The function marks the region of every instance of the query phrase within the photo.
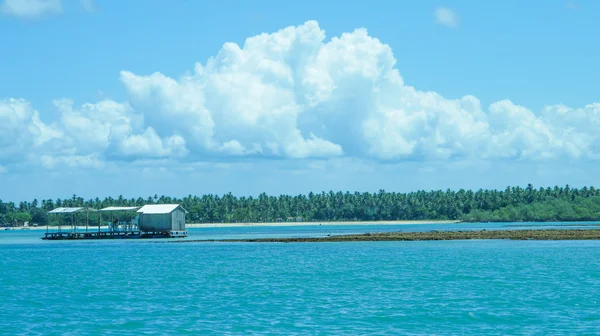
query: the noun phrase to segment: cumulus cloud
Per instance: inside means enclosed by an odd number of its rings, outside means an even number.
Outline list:
[[[0,11],[8,15],[25,18],[36,18],[44,15],[58,13],[62,12],[62,7],[61,0],[5,0],[0,6]]]
[[[452,28],[457,28],[459,23],[459,19],[457,14],[452,10],[448,8],[443,7],[439,7],[434,10],[434,15],[436,23]]]
[[[162,125],[158,132],[174,129],[187,136],[190,146],[199,152],[219,152],[235,154],[257,154],[300,158],[339,155],[343,153],[341,146],[326,140],[309,131],[305,132],[298,128],[299,115],[308,110],[302,99],[302,83],[298,83],[302,75],[294,72],[303,70],[288,62],[296,56],[299,62],[303,61],[302,48],[318,48],[324,35],[320,29],[311,26],[317,23],[310,23],[305,27],[292,27],[271,35],[266,34],[248,39],[243,49],[232,43],[226,43],[216,57],[210,59],[206,65],[197,64],[193,74],[176,80],[157,73],[147,76],[139,76],[127,71],[121,72],[121,79],[136,104],[147,110],[146,116],[151,122]]]
[[[163,139],[158,136],[152,127],[149,127],[141,134],[130,135],[123,139],[119,147],[120,151],[126,155],[146,157],[185,156],[188,152],[185,146],[185,139],[176,135]]]
[[[79,154],[105,152],[113,156],[129,156],[160,157],[174,155],[186,155],[185,141],[181,136],[173,135],[162,138],[158,137],[156,133],[152,127],[144,128],[144,116],[134,111],[128,104],[124,104],[109,100],[104,100],[94,104],[85,104],[78,108],[73,108],[73,102],[65,99],[53,102],[61,113],[61,121],[60,125],[67,135],[63,140],[66,146],[71,147],[71,152]]]
[[[184,138],[174,135],[162,138],[158,137],[152,127],[144,127],[143,115],[137,113],[128,105],[109,100],[101,101],[93,104],[87,103],[75,108],[73,101],[66,99],[57,100],[53,102],[60,115],[60,119],[50,124],[41,120],[38,111],[33,109],[30,103],[21,99],[0,100],[0,163],[12,163],[30,161],[47,168],[52,168],[63,165],[71,167],[78,166],[92,168],[102,168],[104,160],[117,159],[125,160],[143,157],[149,158],[178,157],[187,154]]]
[[[167,77],[160,73],[137,75],[127,71],[121,72],[121,79],[136,104],[145,108],[147,120],[162,127],[157,132],[176,130],[184,136],[194,151],[228,153],[238,155],[259,153],[264,156],[278,156],[294,158],[338,156],[342,155],[390,160],[413,158],[445,159],[456,157],[542,159],[566,155],[572,157],[592,157],[596,136],[590,131],[587,136],[566,134],[555,114],[555,109],[551,108],[542,117],[507,100],[494,103],[486,110],[475,96],[467,96],[457,99],[447,99],[434,92],[423,92],[405,84],[398,70],[391,48],[360,28],[325,42],[325,33],[314,20],[302,25],[248,38],[242,46],[227,42],[217,55],[204,64],[196,64],[194,72],[179,79]],[[588,108],[581,114],[593,118],[592,111]],[[565,113],[561,118],[572,118],[576,114]]]
[[[54,139],[62,137],[64,135],[52,125],[47,125],[41,121],[38,111],[33,109],[30,103],[22,99],[5,99],[0,101],[0,163],[9,163],[23,161],[25,157],[35,151],[43,151],[45,145],[46,145]]]
[[[216,55],[205,62],[196,64],[191,72],[179,78],[171,78],[161,73],[137,74],[123,69],[119,78],[129,94],[129,101],[123,103],[107,100],[75,106],[71,100],[54,101],[61,118],[45,124],[30,104],[23,100],[9,99],[0,102],[0,143],[7,148],[0,155],[0,163],[25,150],[35,153],[43,166],[69,165],[99,167],[105,160],[156,160],[197,161],[209,157],[229,158],[240,157],[297,159],[342,157],[401,162],[405,160],[444,160],[459,158],[478,160],[498,159],[541,160],[561,158],[578,159],[598,159],[600,155],[600,102],[577,108],[558,105],[548,106],[538,113],[507,100],[498,101],[485,108],[474,95],[450,100],[434,92],[423,92],[406,84],[396,68],[396,60],[390,47],[368,34],[367,29],[358,29],[327,40],[324,32],[315,21],[248,38],[242,46],[227,42]]]

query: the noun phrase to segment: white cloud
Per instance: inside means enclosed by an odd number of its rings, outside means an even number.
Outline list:
[[[434,15],[436,23],[452,28],[457,28],[459,24],[459,19],[457,14],[452,10],[448,8],[443,7],[439,7],[434,10]]]
[[[0,12],[10,15],[26,18],[36,18],[47,14],[60,13],[62,10],[61,0],[5,0],[4,3],[0,4]]]
[[[579,6],[577,2],[571,1],[567,1],[565,5],[568,9],[572,10],[576,10],[579,9]]]
[[[88,12],[94,12],[95,10],[94,0],[81,0],[81,6]]]
[[[177,135],[162,139],[158,136],[152,127],[148,127],[142,134],[130,135],[123,139],[120,148],[121,152],[126,155],[132,155],[147,157],[183,156],[189,153],[185,146],[185,139]]]
[[[304,26],[287,28],[271,36],[266,34],[248,39],[243,49],[232,43],[226,43],[216,57],[210,59],[205,66],[198,64],[193,74],[176,80],[157,73],[147,76],[139,76],[127,71],[121,72],[121,79],[137,104],[148,110],[147,119],[162,126],[157,131],[176,129],[180,133],[185,134],[191,148],[199,152],[229,152],[236,155],[247,153],[299,158],[339,155],[343,153],[340,146],[309,132],[303,134],[298,126],[300,114],[307,111],[307,106],[298,100],[302,84],[295,82],[294,75],[303,75],[295,72],[303,70],[285,62],[286,58],[299,57],[294,54],[302,51],[303,44],[311,48],[319,47],[324,35],[313,21]]]
[[[508,100],[498,101],[485,108],[474,95],[450,100],[434,92],[423,92],[406,84],[395,66],[396,60],[390,47],[369,35],[365,29],[358,29],[326,41],[325,34],[314,20],[302,25],[248,38],[242,46],[227,42],[218,53],[204,64],[197,63],[191,74],[174,79],[159,73],[140,75],[125,70],[121,72],[121,80],[130,95],[130,102],[119,103],[108,99],[78,106],[69,100],[54,101],[61,118],[50,123],[43,122],[28,102],[14,99],[0,101],[0,144],[7,149],[0,152],[0,165],[16,159],[38,162],[44,166],[71,165],[99,167],[107,160],[165,160],[164,168],[171,162],[196,161],[209,157],[223,159],[248,156],[269,158],[356,158],[399,162],[404,160],[441,161],[452,159],[491,160],[600,159],[600,103],[590,104],[582,108],[572,108],[560,105],[546,106],[539,114]],[[36,159],[21,153],[32,153]]]
[[[82,168],[92,168],[99,169],[104,167],[105,163],[95,154],[91,154],[89,155],[69,155],[65,156],[61,155],[60,156],[42,155],[39,159],[41,164],[44,168],[51,169],[55,168],[58,166],[65,166],[71,168],[81,167]]]
[[[389,46],[370,36],[365,29],[358,29],[325,43],[325,34],[313,20],[300,26],[286,28],[272,34],[263,34],[247,39],[242,47],[227,42],[217,55],[204,64],[197,64],[193,73],[176,80],[158,73],[143,77],[124,70],[120,77],[136,104],[147,109],[146,118],[153,125],[161,125],[157,132],[177,130],[196,152],[219,152],[239,155],[258,153],[262,155],[296,158],[337,156],[341,155],[393,160],[409,158],[444,159],[455,157],[541,159],[563,156],[574,157],[593,157],[594,152],[578,150],[593,142],[598,137],[591,130],[587,136],[567,136],[560,127],[553,127],[548,117],[543,119],[524,107],[506,101],[494,102],[486,112],[476,97],[466,96],[459,99],[447,99],[434,92],[422,92],[406,85],[395,67],[396,61]]]
[[[58,165],[90,167],[101,168],[103,160],[114,158],[125,160],[141,157],[179,157],[188,153],[182,136],[172,135],[161,139],[151,127],[144,127],[143,115],[135,113],[128,104],[122,104],[109,100],[105,100],[92,104],[88,103],[76,108],[69,99],[56,100],[54,104],[60,113],[60,119],[49,125],[40,119],[38,111],[34,110],[27,101],[20,99],[0,100],[0,163],[16,163],[26,161],[37,163],[47,168],[53,168]]]
[[[64,148],[68,148],[69,152],[79,154],[101,153],[105,152],[113,156],[126,157],[130,156],[137,157],[141,156],[148,157],[180,156],[186,154],[185,141],[181,136],[171,135],[160,139],[152,127],[144,127],[144,116],[136,112],[127,104],[123,104],[110,100],[104,100],[94,104],[85,104],[78,108],[74,108],[72,101],[64,99],[53,102],[61,113],[60,125],[66,135],[63,140]]]
[[[23,161],[26,156],[32,154],[33,152],[40,151],[55,139],[62,137],[62,133],[56,129],[55,125],[46,125],[40,119],[39,112],[33,109],[27,101],[20,99],[5,99],[0,101],[0,163]]]

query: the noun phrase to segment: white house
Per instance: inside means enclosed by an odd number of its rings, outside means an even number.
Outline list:
[[[179,231],[185,231],[185,216],[187,212],[185,209],[178,204],[154,204],[150,205],[145,205],[138,210],[139,217],[138,222],[139,230],[145,232],[156,232]]]

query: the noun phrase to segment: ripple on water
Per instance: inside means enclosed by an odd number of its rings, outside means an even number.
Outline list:
[[[124,243],[102,244],[5,245],[0,251],[0,330],[8,335],[60,335],[109,334],[120,335],[163,334],[350,334],[409,334],[413,335],[456,334],[583,334],[596,332],[599,324],[600,262],[597,257],[600,247],[599,242],[514,242],[473,241],[469,242],[389,242],[302,244],[161,244]]]

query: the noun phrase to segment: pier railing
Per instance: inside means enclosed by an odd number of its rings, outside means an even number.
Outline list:
[[[46,232],[44,237],[41,239],[48,240],[67,240],[90,239],[125,239],[148,238],[182,238],[187,237],[187,231],[175,231],[153,232],[147,232],[135,230],[133,231],[110,231],[88,232],[67,232],[63,231],[55,232]]]

